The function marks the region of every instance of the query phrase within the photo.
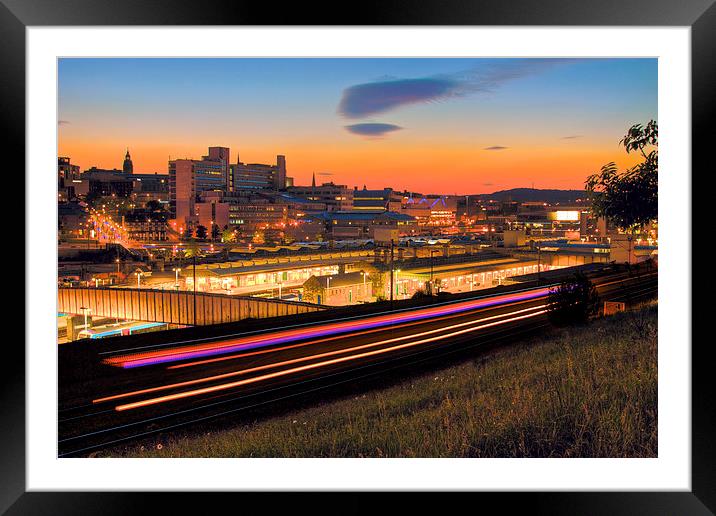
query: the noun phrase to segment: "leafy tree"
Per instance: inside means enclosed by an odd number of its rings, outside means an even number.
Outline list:
[[[206,227],[202,225],[198,225],[196,229],[196,238],[201,240],[205,240],[207,237],[207,229]]]
[[[184,258],[201,257],[201,250],[195,239],[191,239],[184,250]]]
[[[562,282],[557,288],[550,290],[548,298],[548,317],[553,324],[560,326],[585,323],[598,312],[600,301],[596,289],[588,278],[580,272],[574,274],[573,278]]]
[[[585,184],[587,193],[592,203],[592,211],[596,217],[604,217],[621,229],[630,232],[640,229],[657,218],[658,210],[658,123],[651,119],[645,127],[640,124],[633,125],[619,143],[624,147],[627,153],[639,152],[644,160],[620,174],[614,162],[603,165],[600,172],[588,177]]]
[[[212,225],[211,234],[212,240],[216,240],[219,238],[220,232],[219,226],[215,224]]]
[[[182,236],[183,239],[187,240],[192,238],[193,232],[192,234],[192,229],[189,227],[188,227],[184,229]]]
[[[236,241],[236,232],[231,230],[226,227],[225,227],[221,234],[221,241],[225,243],[232,243]]]

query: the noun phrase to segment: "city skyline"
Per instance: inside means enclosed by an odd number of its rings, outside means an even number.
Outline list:
[[[129,146],[137,173],[167,173],[168,158],[201,157],[209,144],[232,148],[232,163],[274,162],[276,154],[286,155],[288,172],[298,184],[310,184],[313,173],[318,181],[372,188],[391,188],[451,194],[482,193],[519,187],[582,189],[586,176],[612,160],[620,167],[632,165],[636,157],[621,152],[615,143],[629,125],[657,118],[657,59],[651,59],[79,59],[59,59],[58,151],[82,167],[118,168],[125,150]]]

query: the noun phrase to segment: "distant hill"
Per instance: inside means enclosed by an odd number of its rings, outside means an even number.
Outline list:
[[[509,200],[521,202],[527,202],[542,201],[550,203],[564,203],[573,202],[578,199],[584,199],[586,195],[584,190],[568,190],[546,189],[518,188],[500,191],[489,194],[481,194],[476,197],[486,200],[493,200],[500,201]]]

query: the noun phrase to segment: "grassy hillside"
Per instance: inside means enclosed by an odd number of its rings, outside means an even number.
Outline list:
[[[559,330],[505,349],[487,352],[469,362],[381,390],[219,432],[166,436],[96,454],[102,456],[176,457],[655,457],[657,453],[657,305],[599,320],[586,327]]]

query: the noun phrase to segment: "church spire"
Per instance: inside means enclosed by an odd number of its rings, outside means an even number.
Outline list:
[[[128,148],[127,147],[125,158],[123,164],[123,172],[126,174],[132,174],[133,172],[133,165]]]
[[[312,186],[314,189],[316,185],[315,176],[315,172],[313,172],[312,179]]]

